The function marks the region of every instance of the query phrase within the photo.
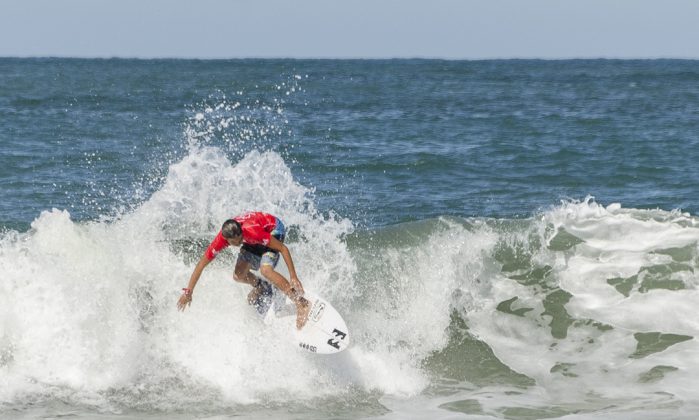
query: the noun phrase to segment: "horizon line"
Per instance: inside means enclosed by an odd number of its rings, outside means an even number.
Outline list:
[[[145,61],[154,60],[226,61],[243,60],[275,60],[320,61],[324,60],[331,61],[386,61],[397,60],[452,61],[563,61],[607,60],[612,61],[652,61],[657,60],[698,61],[699,57],[665,56],[584,56],[554,57],[530,56],[494,57],[470,57],[408,56],[388,56],[384,57],[372,56],[365,57],[357,56],[338,56],[334,57],[320,56],[249,56],[227,57],[214,56],[206,57],[184,56],[153,56],[87,55],[83,56],[79,55],[4,55],[0,54],[0,59],[64,59],[87,60],[91,59],[100,60],[140,60]]]

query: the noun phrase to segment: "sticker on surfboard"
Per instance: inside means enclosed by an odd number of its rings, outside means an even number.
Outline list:
[[[264,317],[264,322],[269,325],[273,323],[282,322],[293,332],[292,339],[299,349],[317,354],[332,354],[341,352],[349,346],[350,336],[346,323],[341,316],[329,302],[307,290],[304,297],[309,301],[310,309],[306,323],[300,331],[296,327],[296,307],[278,290],[271,288],[270,292],[265,294],[255,305],[257,312]]]

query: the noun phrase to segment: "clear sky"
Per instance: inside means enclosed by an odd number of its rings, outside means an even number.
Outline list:
[[[236,58],[245,57],[345,58],[375,58],[418,57],[460,59],[497,58],[699,58],[699,0],[344,0],[0,0],[0,56],[140,57]]]

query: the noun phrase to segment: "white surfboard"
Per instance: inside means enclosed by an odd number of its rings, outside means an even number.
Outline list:
[[[310,309],[307,321],[301,330],[296,329],[296,306],[278,290],[273,287],[274,291],[266,304],[256,306],[258,313],[264,317],[264,322],[269,325],[274,323],[281,322],[288,328],[293,331],[292,340],[299,349],[317,354],[332,354],[341,352],[349,346],[350,336],[346,323],[341,316],[328,301],[306,290],[304,297],[309,301]]]

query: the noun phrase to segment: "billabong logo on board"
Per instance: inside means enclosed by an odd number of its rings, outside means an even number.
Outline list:
[[[344,332],[337,329],[333,329],[333,335],[338,339],[330,338],[327,342],[327,344],[335,348],[335,349],[340,350],[340,343],[346,338],[347,334]]]

